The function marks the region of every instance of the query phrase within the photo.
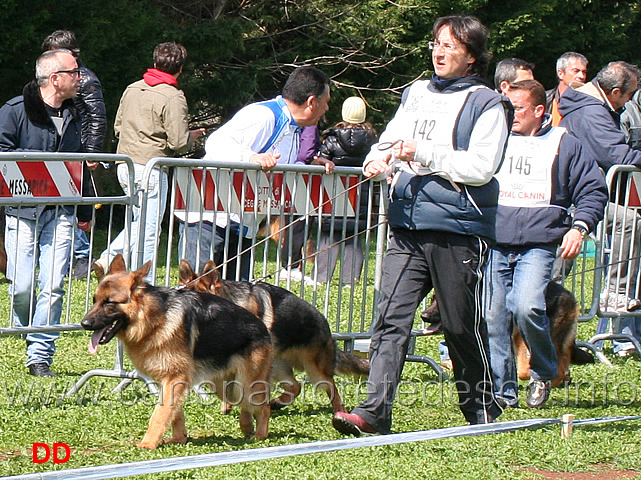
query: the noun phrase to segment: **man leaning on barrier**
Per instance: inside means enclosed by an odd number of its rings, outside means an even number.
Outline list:
[[[388,215],[390,230],[387,252],[384,259],[377,313],[372,329],[367,399],[350,413],[336,412],[332,423],[339,432],[355,435],[390,432],[394,400],[408,350],[415,313],[419,302],[434,288],[438,297],[445,337],[448,344],[458,391],[460,409],[470,424],[490,423],[502,412],[493,395],[487,348],[487,331],[482,315],[481,292],[482,274],[488,251],[488,242],[494,240],[495,216],[499,187],[493,177],[502,160],[511,122],[511,104],[484,79],[490,56],[487,50],[487,29],[474,17],[450,16],[437,19],[433,28],[434,41],[430,42],[434,72],[431,80],[418,80],[404,91],[400,107],[364,161],[365,176],[379,178],[390,173],[389,160],[397,160],[400,167],[392,182]]]
[[[71,249],[74,219],[73,207],[66,206],[6,207],[6,225],[5,244],[7,252],[7,277],[10,283],[9,294],[13,302],[13,321],[16,326],[44,327],[58,324],[61,316],[64,291],[64,277]],[[0,150],[4,152],[29,151],[56,152],[82,152],[81,135],[81,121],[73,105],[72,98],[76,95],[79,82],[79,67],[71,51],[59,49],[43,53],[36,61],[35,79],[24,87],[23,94],[8,101],[0,110]],[[27,366],[32,375],[46,377],[56,376],[51,370],[58,333],[27,333]],[[36,300],[33,279],[37,275],[39,291]],[[87,222],[91,220],[91,216],[78,219]],[[89,168],[95,168],[96,164],[87,162]],[[87,210],[78,210],[78,216]]]
[[[302,127],[316,125],[329,108],[330,94],[330,79],[325,73],[314,67],[305,66],[295,69],[288,78],[279,97],[263,102],[253,103],[244,107],[227,122],[209,136],[205,145],[205,160],[235,161],[257,163],[265,170],[269,170],[278,164],[295,164],[298,157],[300,132]],[[239,248],[244,251],[251,247],[252,230],[256,226],[253,218],[244,219],[241,226],[239,215],[218,213],[216,217],[216,229],[212,232],[213,225],[208,222],[186,224],[181,224],[179,250],[195,266],[197,242],[200,242],[201,252],[209,252],[213,238],[216,264],[221,265],[223,258],[223,248],[227,228],[229,233],[228,257],[234,257]],[[251,267],[250,262],[251,255],[247,253],[241,256],[240,280],[249,280]],[[236,278],[236,260],[231,260],[227,266],[228,278]],[[201,264],[208,260],[201,255]]]
[[[562,128],[551,126],[551,116],[545,113],[545,89],[535,79],[512,83],[506,93],[515,110],[514,121],[503,164],[496,177],[501,187],[496,219],[496,243],[490,250],[483,292],[491,361],[496,398],[503,407],[518,405],[518,385],[512,341],[513,323],[517,325],[529,349],[531,381],[528,386],[527,406],[539,409],[548,399],[551,380],[558,376],[558,362],[550,331],[550,320],[547,315],[545,294],[559,245],[563,259],[575,259],[579,254],[585,237],[602,218],[608,197],[605,181],[595,162],[582,156],[580,143]],[[574,218],[568,213],[571,205],[575,206]]]
[[[576,89],[568,88],[559,101],[559,112],[562,116],[561,126],[565,128],[581,142],[584,154],[598,163],[605,173],[614,165],[631,165],[641,169],[641,151],[632,149],[627,143],[619,124],[621,111],[638,87],[639,77],[639,70],[634,66],[622,61],[608,63],[592,81]],[[639,241],[633,237],[634,231],[638,237],[638,216],[634,209],[626,209],[616,204],[622,200],[611,196],[607,209],[606,217],[609,223],[606,227],[608,232],[613,232],[610,259],[611,264],[607,269],[605,287],[600,300],[601,308],[607,311],[627,312],[640,309],[641,303],[633,288],[635,275],[638,269]]]

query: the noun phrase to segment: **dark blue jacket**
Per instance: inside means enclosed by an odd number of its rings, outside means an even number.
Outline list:
[[[626,142],[625,137],[619,126],[620,116],[607,103],[583,92],[568,88],[559,102],[559,112],[563,116],[560,125],[564,127],[582,143],[583,154],[595,160],[605,172],[613,165],[621,164],[641,167],[641,151],[631,149]]]
[[[582,221],[593,231],[597,223],[602,219],[608,199],[607,189],[603,175],[594,161],[582,155],[581,146],[577,139],[566,133],[561,139],[557,154],[552,165],[550,206],[539,208],[521,208],[498,205],[496,227],[496,240],[498,245],[511,246],[549,245],[560,245],[565,234],[571,227],[573,220],[568,210],[571,205],[575,205],[574,221]],[[542,136],[550,131],[549,115],[546,115],[546,120],[535,136]]]
[[[72,99],[66,100],[63,104],[64,108],[63,113],[64,125],[62,134],[59,138],[55,126],[50,118],[40,94],[39,88],[35,80],[24,86],[23,94],[8,101],[0,110],[0,151],[7,152],[29,151],[34,152],[82,152],[81,134],[82,128],[80,118],[77,114]],[[35,219],[38,211],[46,207],[23,207],[19,209],[7,206],[6,211],[7,215],[17,215],[19,210],[20,217]],[[86,220],[91,219],[89,208],[79,209],[79,218]],[[73,207],[64,207],[69,213],[73,213]]]

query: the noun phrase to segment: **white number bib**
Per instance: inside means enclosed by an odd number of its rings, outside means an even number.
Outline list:
[[[504,160],[500,170],[495,176],[500,185],[499,205],[514,207],[533,208],[549,205],[552,191],[552,165],[556,157],[561,139],[566,130],[560,127],[552,127],[549,132],[542,136],[530,136],[510,135]]]

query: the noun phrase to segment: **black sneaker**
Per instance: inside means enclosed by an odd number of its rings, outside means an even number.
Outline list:
[[[550,382],[548,381],[546,382],[532,379],[527,386],[528,394],[526,402],[529,408],[541,408],[545,404],[549,397],[550,391]]]
[[[70,277],[74,280],[82,279],[87,277],[89,270],[89,258],[80,258],[76,260],[72,276]]]
[[[41,377],[58,377],[55,373],[51,371],[49,365],[43,362],[44,363],[38,363],[32,364],[28,366],[30,374],[34,376]]]

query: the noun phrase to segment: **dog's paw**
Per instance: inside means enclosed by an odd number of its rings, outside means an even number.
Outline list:
[[[184,436],[174,437],[167,439],[163,441],[163,444],[184,444],[187,442],[188,438],[185,434]]]
[[[142,441],[136,445],[139,448],[144,449],[148,449],[150,450],[155,449],[159,446],[157,442],[152,442],[144,440]]]

